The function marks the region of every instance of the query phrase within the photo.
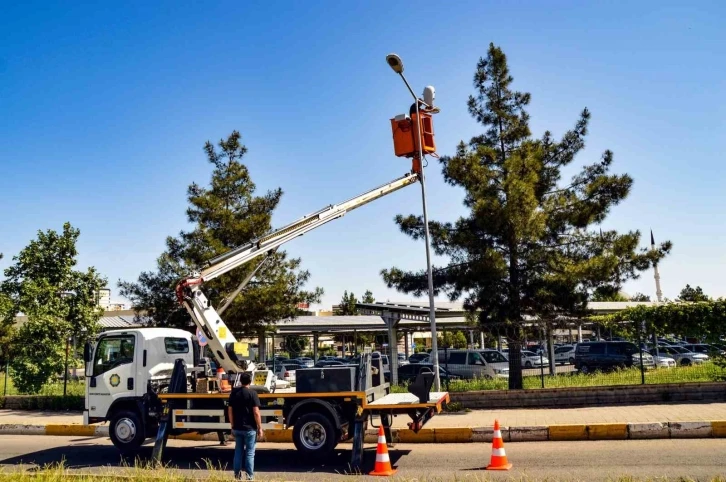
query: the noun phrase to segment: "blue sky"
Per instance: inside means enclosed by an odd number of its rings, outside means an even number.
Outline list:
[[[546,128],[559,135],[571,126],[584,106],[592,110],[591,135],[579,163],[595,161],[607,147],[615,152],[614,171],[630,173],[636,180],[631,197],[613,211],[604,228],[654,230],[656,241],[673,240],[673,254],[660,266],[664,293],[672,299],[686,283],[701,285],[712,296],[726,295],[724,276],[726,225],[723,221],[725,168],[726,66],[724,59],[726,4],[719,2],[484,2],[175,2],[107,3],[49,2],[5,4],[0,21],[0,201],[4,213],[0,235],[1,269],[41,229],[61,229],[64,220],[81,229],[80,265],[95,265],[108,279],[117,299],[116,280],[134,280],[142,270],[153,269],[166,236],[185,228],[185,189],[190,182],[207,183],[211,171],[202,151],[203,144],[239,129],[249,150],[245,160],[260,191],[282,186],[285,194],[273,221],[277,226],[397,177],[410,169],[407,161],[393,156],[389,118],[409,108],[409,93],[384,62],[386,54],[395,50],[404,59],[407,77],[419,93],[427,83],[435,86],[441,112],[434,121],[439,153],[451,153],[457,143],[483,131],[465,111],[475,65],[492,41],[507,53],[517,89],[532,92],[531,128],[539,136]],[[401,234],[393,222],[394,214],[421,212],[420,189],[411,187],[371,204],[286,246],[312,273],[311,283],[326,289],[321,307],[331,307],[347,289],[359,295],[370,288],[378,300],[406,300],[412,298],[385,288],[378,271],[393,265],[410,270],[425,267],[424,245]],[[430,218],[450,221],[463,212],[461,191],[443,184],[438,163],[427,171]],[[652,272],[626,286],[626,292],[655,293]]]

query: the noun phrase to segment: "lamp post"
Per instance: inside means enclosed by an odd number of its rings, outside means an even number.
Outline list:
[[[437,392],[441,390],[438,354],[434,299],[433,281],[431,263],[429,230],[428,221],[425,183],[423,163],[423,154],[421,128],[420,126],[421,120],[419,109],[419,103],[423,101],[418,98],[410,86],[403,74],[404,68],[401,58],[395,54],[389,54],[386,58],[388,65],[400,76],[414,99],[417,121],[415,128],[419,129],[418,142],[419,159],[421,163],[421,168],[419,174],[421,186],[423,210],[424,231],[426,254],[428,285],[430,320],[432,339],[432,353],[431,360],[433,364],[434,374],[434,387]],[[426,107],[433,107],[431,104]]]

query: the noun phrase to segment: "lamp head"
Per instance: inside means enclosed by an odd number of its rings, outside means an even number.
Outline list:
[[[403,63],[400,57],[397,54],[394,53],[387,55],[386,60],[389,66],[398,74],[402,74],[404,69]]]

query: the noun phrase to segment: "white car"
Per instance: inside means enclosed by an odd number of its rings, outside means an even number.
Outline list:
[[[549,365],[549,361],[548,357],[544,356],[540,357],[540,355],[528,350],[521,351],[522,361],[522,366],[526,368],[538,367],[542,365],[546,366]]]
[[[275,374],[278,380],[286,382],[290,384],[290,385],[294,385],[296,380],[296,369],[303,368],[301,365],[292,363],[285,363],[278,367]]]
[[[658,345],[658,355],[668,355],[674,359],[678,365],[686,366],[693,365],[697,365],[701,364],[709,359],[707,355],[698,353],[694,353],[680,346],[666,346]],[[650,350],[651,355],[655,353],[655,347]]]
[[[554,356],[555,363],[570,364],[574,364],[575,359],[575,355],[576,345],[564,345],[564,346],[555,347]]]
[[[544,356],[540,359],[540,355],[532,351],[526,350],[521,350],[522,366],[524,368],[531,368],[536,366],[538,367],[541,365],[546,366],[550,363],[548,357]],[[509,359],[509,352],[501,352],[508,361]]]
[[[657,367],[660,368],[672,368],[678,366],[674,358],[662,354],[658,356],[652,355],[654,360]]]

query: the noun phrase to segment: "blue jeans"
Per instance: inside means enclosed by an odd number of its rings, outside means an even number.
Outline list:
[[[248,480],[253,480],[254,466],[254,458],[257,435],[257,431],[252,431],[232,430],[235,440],[235,451],[233,465],[234,477],[240,479],[243,466],[243,452],[245,461],[244,466]]]

